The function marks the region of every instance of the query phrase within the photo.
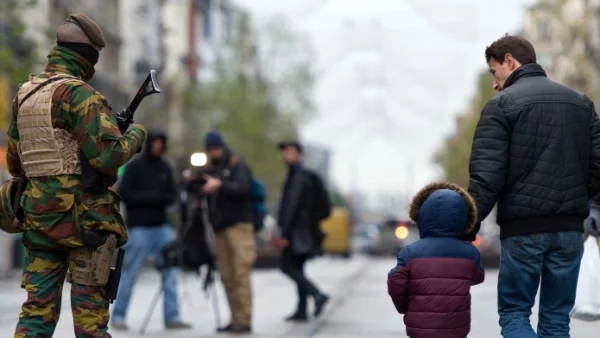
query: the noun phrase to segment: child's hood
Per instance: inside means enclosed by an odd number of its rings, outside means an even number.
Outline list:
[[[462,188],[456,184],[443,182],[436,182],[428,185],[423,188],[416,194],[411,203],[409,213],[412,220],[418,224],[421,238],[434,237],[458,237],[468,229],[474,227],[477,220],[477,212],[476,205],[472,197]]]

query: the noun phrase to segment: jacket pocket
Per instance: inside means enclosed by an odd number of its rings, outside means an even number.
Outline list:
[[[127,242],[127,232],[125,224],[120,212],[120,206],[121,198],[116,192],[109,190],[101,193],[82,193],[80,203],[78,208],[79,222],[80,226],[85,230],[106,231],[117,235],[119,247]]]
[[[81,246],[80,235],[80,229],[77,220],[77,211],[75,207],[75,196],[71,193],[60,192],[53,194],[48,193],[38,196],[30,192],[25,192],[22,202],[22,206],[25,213],[24,231],[30,231],[40,233],[51,242],[67,247],[77,247]]]

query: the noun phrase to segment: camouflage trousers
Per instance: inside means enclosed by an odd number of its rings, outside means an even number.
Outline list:
[[[22,286],[28,293],[27,299],[22,307],[14,338],[48,338],[53,336],[61,311],[61,302],[63,286],[69,266],[74,263],[69,261],[68,252],[54,251],[44,251],[25,249],[25,264],[22,279]],[[73,282],[71,286],[71,304],[74,322],[75,338],[111,338],[111,334],[107,333],[109,317],[109,305],[104,296],[104,288],[100,287],[83,285]]]

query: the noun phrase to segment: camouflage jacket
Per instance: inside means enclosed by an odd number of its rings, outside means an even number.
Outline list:
[[[54,176],[30,178],[20,202],[25,214],[23,242],[27,247],[35,249],[52,249],[82,247],[81,234],[83,229],[95,229],[108,231],[117,234],[120,246],[127,242],[127,231],[119,211],[120,198],[117,194],[109,190],[94,193],[82,190],[81,175],[60,175]],[[69,81],[59,86],[54,93],[52,100],[51,116],[53,127],[64,129],[72,133],[80,147],[89,159],[92,167],[109,175],[116,176],[118,168],[131,159],[144,141],[146,132],[141,126],[135,125],[122,135],[118,128],[115,117],[104,97],[87,84],[79,81]],[[62,47],[55,47],[48,56],[48,63],[44,71],[39,77],[47,78],[59,74],[68,74],[87,80],[93,75],[93,67],[82,56]],[[17,147],[19,136],[16,120],[18,114],[16,97],[12,107],[12,118],[8,132],[7,164],[11,175],[16,177],[23,174]]]

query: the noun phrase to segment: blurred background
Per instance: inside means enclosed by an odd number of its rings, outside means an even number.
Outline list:
[[[390,302],[382,299],[383,276],[394,264],[393,258],[402,247],[418,238],[418,230],[408,220],[407,209],[410,198],[419,188],[433,180],[445,179],[468,186],[468,162],[474,128],[484,103],[494,94],[484,55],[485,47],[505,33],[524,35],[536,48],[537,58],[550,77],[587,94],[595,101],[600,98],[600,0],[370,0],[1,0],[0,5],[0,129],[7,130],[12,98],[29,73],[41,73],[48,51],[55,45],[55,30],[73,11],[87,14],[101,25],[108,44],[101,54],[91,85],[104,94],[115,111],[127,106],[151,68],[158,72],[162,93],[147,98],[136,113],[136,122],[169,132],[168,156],[179,173],[190,165],[190,155],[203,151],[203,134],[210,129],[219,129],[236,152],[242,155],[267,188],[270,211],[275,212],[286,170],[276,144],[283,139],[298,139],[305,145],[305,164],[318,172],[328,184],[335,210],[322,225],[328,236],[324,247],[328,253],[353,260],[331,258],[311,266],[316,279],[326,280],[330,288],[368,280],[379,284],[369,301]],[[497,337],[486,330],[495,324],[495,275],[491,274],[486,284],[473,292],[475,313],[482,317],[473,325],[478,337]],[[17,278],[24,251],[17,237],[0,232],[0,277]],[[496,267],[499,253],[498,230],[492,215],[483,225],[475,244],[479,247],[486,266]],[[268,245],[277,223],[271,216],[264,231],[259,234],[259,266],[272,267],[277,263],[277,252]],[[269,292],[258,290],[260,301],[278,302],[279,275],[258,275],[262,285],[269,285]],[[8,179],[5,160],[6,133],[0,133],[0,180]],[[365,320],[379,320],[395,314],[391,308],[363,315]],[[6,332],[11,331],[21,294],[10,308]],[[380,308],[362,299],[343,309]],[[592,337],[590,327],[577,326],[574,334],[579,337]],[[365,331],[364,336],[384,336],[384,331]],[[331,329],[341,333],[341,325]]]
[[[538,59],[550,77],[578,89],[594,99],[600,94],[600,0],[512,0],[502,1],[380,0],[368,2],[357,0],[4,0],[0,6],[0,127],[5,131],[10,115],[10,104],[19,84],[25,82],[28,74],[42,71],[46,55],[55,42],[55,29],[71,12],[84,12],[101,24],[108,43],[101,56],[92,85],[105,95],[115,109],[126,106],[150,69],[157,69],[163,92],[144,101],[135,119],[146,126],[164,128],[170,135],[169,156],[178,169],[186,168],[191,154],[202,150],[202,134],[213,127],[223,132],[234,149],[245,157],[256,175],[267,184],[270,208],[275,208],[286,171],[275,144],[282,139],[300,139],[306,146],[306,164],[319,172],[328,183],[335,204],[353,226],[347,233],[354,233],[353,245],[337,251],[395,251],[397,247],[375,248],[382,231],[412,237],[395,229],[408,222],[406,212],[410,196],[430,180],[445,179],[467,186],[467,165],[473,131],[483,104],[493,93],[483,54],[486,45],[507,32],[526,36],[536,47]],[[14,238],[0,233],[1,271],[9,270],[16,264]],[[482,231],[483,248],[497,238],[493,220]],[[6,135],[0,134],[0,163],[4,177]]]

